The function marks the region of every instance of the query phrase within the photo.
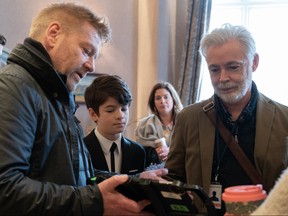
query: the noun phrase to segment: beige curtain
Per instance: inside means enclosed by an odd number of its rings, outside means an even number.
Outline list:
[[[200,91],[201,87],[201,56],[199,52],[199,44],[202,37],[208,30],[209,27],[211,10],[212,0],[188,0],[188,8],[186,30],[186,34],[182,53],[181,60],[180,77],[178,83],[178,92],[184,106],[191,104],[198,101]]]

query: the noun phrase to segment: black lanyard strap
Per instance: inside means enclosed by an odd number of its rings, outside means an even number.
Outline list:
[[[225,126],[222,120],[220,119],[219,118],[218,123],[219,127],[218,128],[220,134],[222,138],[239,163],[253,183],[254,184],[262,184],[265,189],[264,181],[261,175],[260,174],[255,168],[251,162],[247,157],[235,139],[231,133]],[[203,105],[203,110],[207,115],[211,121],[215,128],[217,128],[216,115],[216,111],[214,102],[210,99],[209,102],[205,101],[203,102],[204,106]]]

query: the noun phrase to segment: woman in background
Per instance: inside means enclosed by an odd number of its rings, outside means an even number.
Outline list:
[[[170,141],[171,137],[171,133],[174,127],[176,114],[182,110],[183,106],[179,97],[174,87],[168,82],[158,82],[152,89],[149,97],[148,104],[149,109],[151,114],[141,119],[138,124],[136,128],[135,133],[136,141],[144,146],[146,151],[146,164],[152,169],[154,165],[162,166],[166,160],[169,152]],[[166,141],[166,145],[158,146],[155,142],[161,139]]]

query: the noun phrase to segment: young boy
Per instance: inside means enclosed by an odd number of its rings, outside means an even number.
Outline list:
[[[114,75],[104,75],[95,79],[90,86],[88,86],[85,92],[85,100],[89,113],[90,118],[96,123],[96,128],[85,137],[84,140],[92,158],[92,162],[95,169],[132,175],[143,171],[146,163],[145,158],[145,149],[139,144],[126,138],[122,134],[127,124],[129,117],[129,109],[132,99],[130,91],[127,84],[118,76]],[[111,147],[113,148],[111,153]]]

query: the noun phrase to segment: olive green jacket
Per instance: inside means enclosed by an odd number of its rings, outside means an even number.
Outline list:
[[[201,102],[190,105],[183,110],[176,116],[176,123],[172,137],[169,155],[165,165],[169,170],[169,175],[186,182],[189,184],[196,184],[203,187],[208,194],[211,179],[215,134],[215,129],[209,118],[202,109],[205,103]],[[288,135],[288,107],[274,101],[259,93],[257,105],[256,127],[256,131],[254,155],[257,170],[261,173],[264,179],[264,183],[270,191],[283,169],[287,166],[287,157],[286,138]]]

